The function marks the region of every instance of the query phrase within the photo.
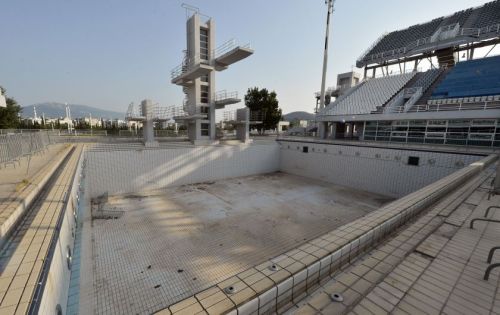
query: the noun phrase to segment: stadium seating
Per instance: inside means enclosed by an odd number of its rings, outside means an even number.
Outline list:
[[[323,111],[322,115],[345,115],[368,114],[387,103],[390,99],[402,89],[415,74],[415,72],[409,73],[372,79],[367,80],[364,84],[351,94],[344,98],[331,104]]]
[[[493,25],[494,24],[500,23],[500,1],[496,1],[488,3],[481,7],[477,18],[473,26],[474,27],[479,28]]]
[[[431,99],[452,98],[475,97],[494,95],[500,94],[500,56],[492,57],[462,62],[458,63],[448,74],[432,93]]]
[[[473,9],[466,9],[468,10],[464,10],[457,12],[450,16],[446,18],[444,18],[442,24],[439,26],[446,26],[451,25],[457,23],[461,26],[463,26],[467,20],[471,15],[473,11]]]
[[[383,38],[379,42],[368,54],[369,55],[375,54],[395,49],[401,48],[406,46],[410,43],[423,38],[432,36],[443,20],[443,18],[441,17],[427,23],[415,25],[406,29],[392,32],[387,35]]]
[[[481,28],[495,25],[500,23],[500,0],[496,0],[479,7],[463,10],[446,17],[440,17],[426,23],[414,25],[406,29],[402,30],[394,31],[381,38],[361,59],[371,56],[390,51],[407,47],[418,40],[429,38],[441,28],[458,23],[463,28]]]
[[[420,77],[415,82],[415,83],[408,87],[421,87],[423,92],[425,92],[443,71],[443,69],[431,69],[427,71],[422,73],[421,73]]]

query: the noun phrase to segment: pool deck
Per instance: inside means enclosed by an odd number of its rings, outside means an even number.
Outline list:
[[[44,150],[33,155],[24,157],[14,163],[7,164],[0,169],[0,246],[5,242],[15,225],[25,212],[33,200],[43,187],[50,177],[55,171],[69,151],[68,146],[63,144],[55,144],[49,146]]]
[[[27,185],[17,193],[15,198],[10,200],[27,206],[17,225],[13,225],[7,239],[0,252],[0,314],[26,314],[40,296],[36,295],[40,288],[44,266],[51,255],[50,247],[58,233],[58,221],[65,208],[66,202],[66,196],[71,187],[77,164],[82,150],[81,146],[69,146],[60,151],[60,145],[53,148],[57,154],[46,156],[47,164],[44,168],[42,161],[38,161],[39,168],[37,173]],[[24,194],[28,190],[37,195],[29,206]],[[42,179],[54,173],[54,177]]]
[[[500,246],[500,223],[476,221],[472,229],[469,224],[473,218],[484,218],[486,209],[490,206],[500,206],[500,196],[487,197],[492,177],[490,172],[486,171],[470,185],[462,188],[459,192],[451,195],[415,222],[405,225],[391,237],[343,270],[335,274],[317,289],[308,293],[307,297],[295,302],[294,306],[288,310],[287,314],[485,314],[500,314],[499,268],[492,270],[488,280],[483,279],[488,266],[487,259],[489,250],[495,246]],[[500,219],[500,211],[491,210],[487,219]],[[500,251],[493,256],[492,263],[500,262]],[[332,294],[339,294],[344,301],[333,301]]]

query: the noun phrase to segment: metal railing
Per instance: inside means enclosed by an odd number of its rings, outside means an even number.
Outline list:
[[[365,58],[372,49],[387,35],[390,34],[386,32],[378,37],[372,44],[372,45],[367,48],[360,56],[357,60],[360,61],[365,59]]]
[[[155,129],[154,132],[154,136],[157,137],[184,137],[188,134],[186,130],[176,130],[178,131],[171,129]],[[119,130],[119,132],[118,136],[121,137],[142,138],[143,136],[143,132],[142,128],[137,130],[133,129],[131,130]]]
[[[172,80],[182,75],[199,64],[208,64],[211,57],[212,56],[208,55],[208,59],[202,57],[201,53],[193,56],[185,56],[184,59],[181,64],[171,70],[171,78]]]
[[[205,112],[208,110],[208,106],[201,106],[185,104],[182,106],[176,106],[171,108],[171,114],[173,119],[177,118],[195,115],[208,115],[208,112]]]
[[[229,92],[225,90],[223,90],[215,93],[213,98],[215,103],[216,102],[222,101],[228,99],[237,99],[238,97],[238,93],[237,91],[233,91]]]
[[[404,96],[405,92],[406,91],[402,90],[390,101],[387,104],[383,110],[383,113],[390,113],[395,112],[395,111],[400,105],[404,100]]]
[[[47,132],[51,132],[53,130],[45,129],[46,130],[42,129],[0,129],[0,135],[15,134],[31,133],[43,131]]]
[[[57,132],[56,136],[107,136],[108,134],[107,130],[91,129],[73,129],[73,130],[69,132],[66,130],[61,130]]]
[[[366,54],[356,61],[359,63],[366,61],[371,61],[387,57],[397,57],[403,55],[412,50],[416,48],[433,42],[433,37],[425,37],[409,43],[409,44],[403,47],[398,48],[382,52],[369,55]],[[499,23],[488,26],[479,28],[462,28],[458,31],[454,37],[450,37],[446,39],[454,38],[462,36],[471,36],[480,37],[483,35],[493,33],[500,33],[500,23]]]
[[[243,44],[239,44],[235,39],[230,39],[218,47],[213,50],[212,49],[212,54],[213,58],[217,58],[227,53],[228,52],[233,50],[239,47],[249,49],[251,49],[250,43]]]
[[[223,112],[223,116],[222,121],[228,122],[229,121],[235,121],[237,116],[236,111],[237,110],[227,110]]]
[[[430,105],[429,104],[412,106],[407,112],[428,112],[451,111],[476,110],[500,109],[500,101],[482,101],[484,102],[466,103],[462,102],[454,104],[445,104],[447,103],[442,104]]]
[[[177,66],[171,70],[171,78],[172,80],[178,77],[187,72],[199,64],[209,64],[211,59],[215,59],[239,47],[242,48],[251,49],[250,43],[243,44],[239,44],[235,39],[232,39],[227,41],[207,54],[197,54],[193,56],[189,56],[189,52],[186,52],[182,62]]]
[[[487,26],[480,28],[463,28],[461,29],[459,34],[463,36],[475,36],[479,37],[484,34],[495,33],[500,33],[500,23],[496,24],[495,24],[488,26]]]
[[[31,155],[45,150],[49,144],[53,144],[55,141],[51,131],[40,130],[35,132],[36,131],[14,133],[12,132],[0,134],[0,164],[6,165],[8,163],[12,163],[19,162],[22,157]]]
[[[404,108],[403,110],[406,112],[420,99],[423,94],[423,88],[421,87],[412,88],[414,89],[411,96],[403,106]]]
[[[144,113],[141,106],[136,107],[133,103],[129,105],[125,118],[128,121],[146,120],[159,121],[167,121],[171,119],[176,116],[179,116],[182,106],[161,106],[157,103],[153,104],[147,109],[147,113]]]
[[[367,80],[366,81],[376,78],[374,79],[378,78],[394,76],[401,75],[405,74],[412,73],[422,72],[422,67],[417,67],[416,69],[412,68],[401,70],[394,69],[392,70],[388,73],[382,72],[384,73],[378,73],[373,77],[368,77],[363,80]]]

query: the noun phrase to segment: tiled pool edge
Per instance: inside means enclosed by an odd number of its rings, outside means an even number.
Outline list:
[[[381,240],[387,235],[469,179],[477,174],[496,160],[497,155],[491,155],[423,188],[391,203],[363,217],[345,225],[281,255],[236,275],[212,287],[159,311],[158,314],[194,314],[198,313],[231,314],[267,314],[283,309],[293,301],[301,299],[307,291],[315,289],[320,282]]]
[[[76,195],[76,208],[74,212],[76,213],[75,222],[73,253],[72,265],[69,284],[67,305],[66,306],[66,314],[72,315],[73,314],[78,314],[79,303],[80,298],[81,253],[83,222],[82,218],[85,206],[85,191],[83,188],[85,184],[85,160],[84,155],[85,151],[85,147],[81,155],[77,174],[79,178],[78,187],[78,191]]]

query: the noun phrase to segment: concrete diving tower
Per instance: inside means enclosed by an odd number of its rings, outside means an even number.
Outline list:
[[[216,48],[215,33],[215,23],[213,19],[200,13],[197,8],[183,6],[191,14],[186,23],[186,30],[187,48],[183,51],[184,55],[181,63],[171,71],[171,83],[182,86],[185,97],[183,103],[181,115],[175,116],[174,120],[183,122],[187,127],[189,139],[196,144],[216,143],[215,114],[215,109],[222,109],[226,106],[241,102],[237,92],[216,91],[215,72],[226,70],[229,66],[246,58],[254,53],[249,44],[240,45],[233,39],[226,42],[220,46]]]

